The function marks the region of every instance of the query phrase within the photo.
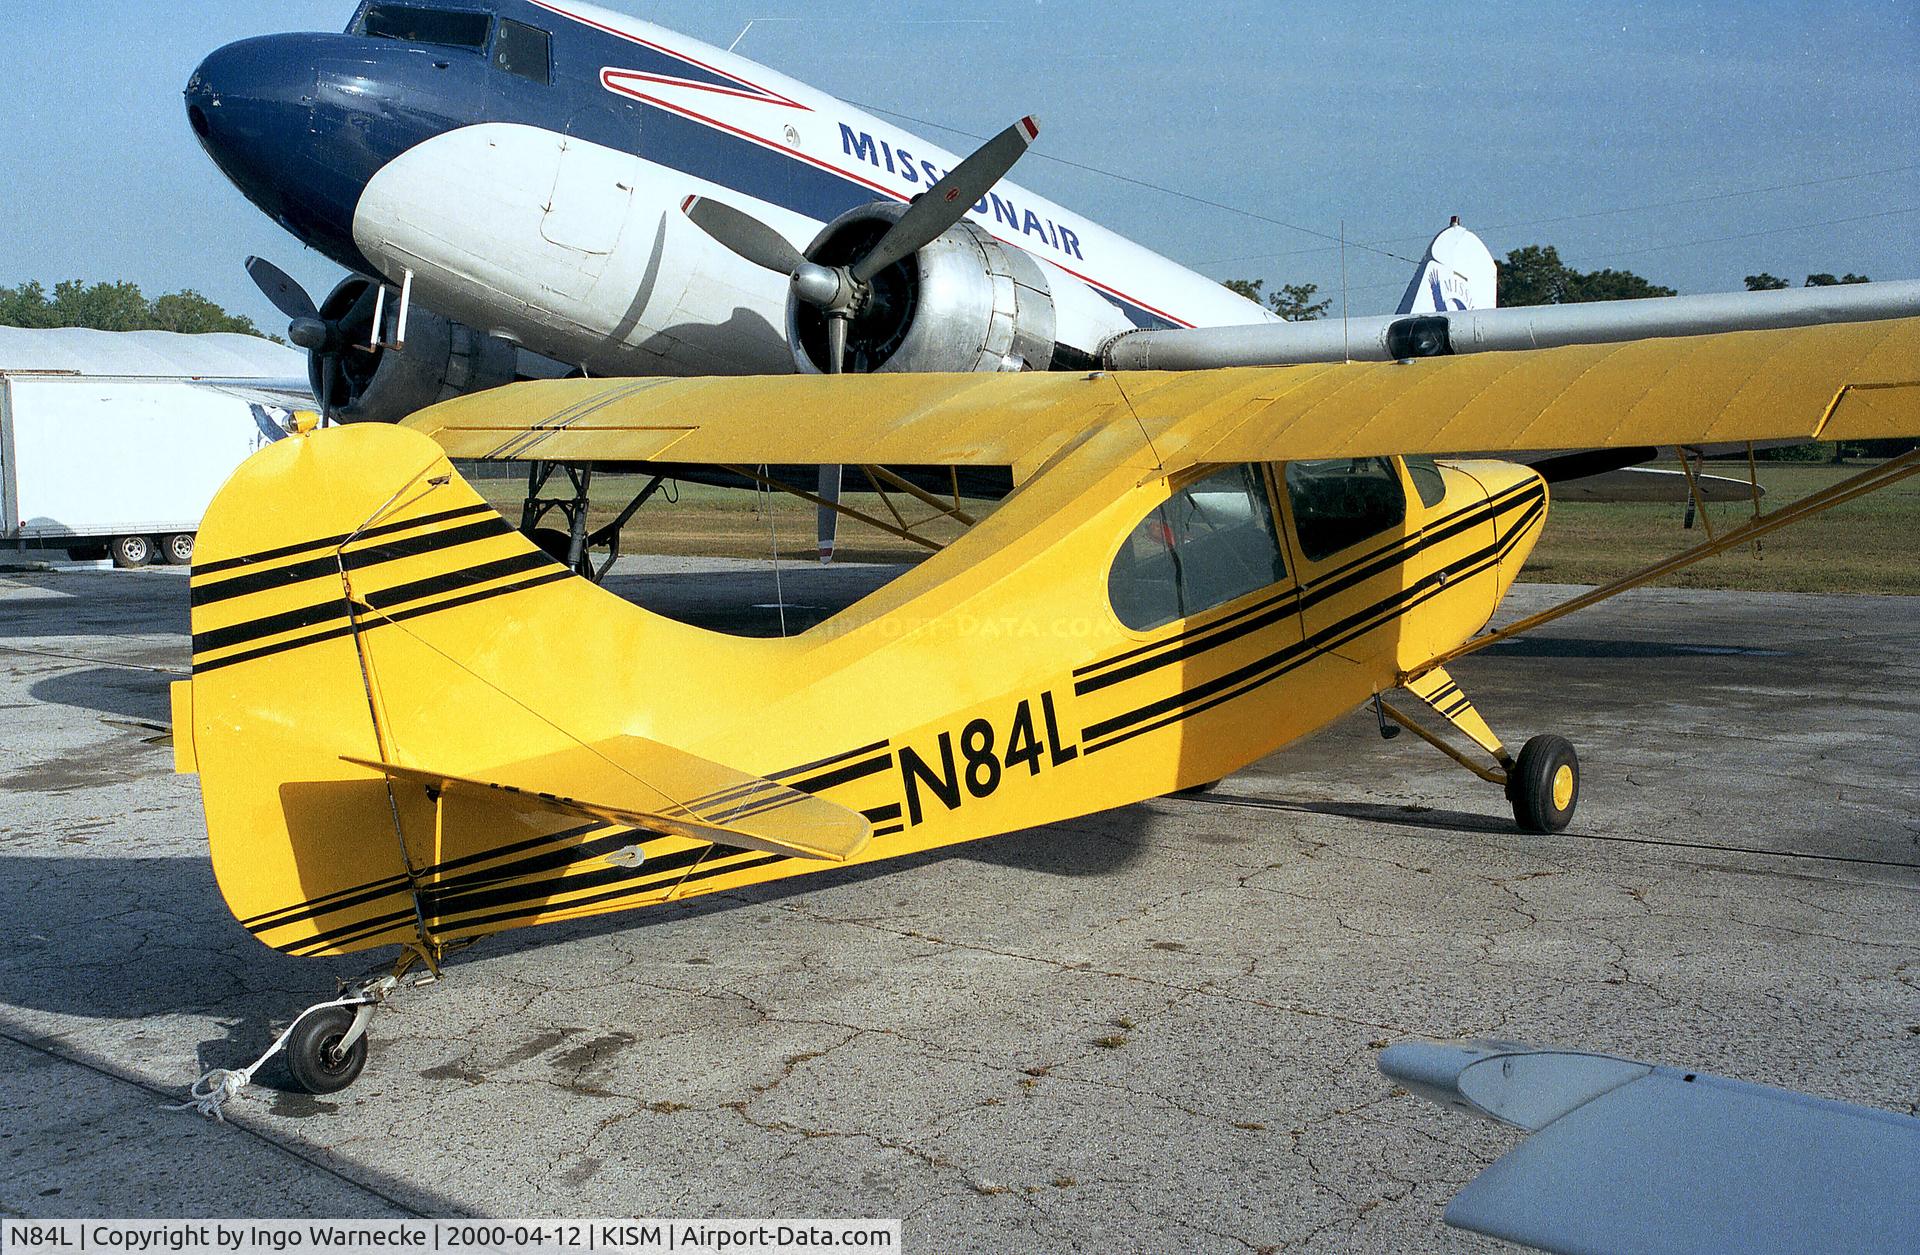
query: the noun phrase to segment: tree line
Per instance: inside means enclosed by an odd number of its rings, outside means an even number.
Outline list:
[[[259,336],[259,328],[248,317],[232,314],[208,298],[190,289],[147,298],[138,285],[127,282],[85,284],[77,279],[56,283],[50,293],[39,281],[30,281],[17,287],[0,287],[0,325],[33,328],[81,327],[109,331],[160,330],[192,334],[228,331]]]
[[[1502,307],[1529,306],[1671,296],[1677,291],[1630,271],[1608,268],[1583,272],[1564,263],[1553,245],[1529,245],[1510,251],[1497,268],[1497,304]],[[1284,284],[1266,293],[1264,279],[1230,278],[1222,281],[1223,286],[1294,321],[1322,318],[1331,306],[1331,299],[1318,299],[1318,284]],[[1840,276],[1825,272],[1806,275],[1803,287],[1867,283],[1870,277],[1850,272]],[[1783,289],[1790,286],[1788,280],[1763,272],[1743,278],[1747,291]]]

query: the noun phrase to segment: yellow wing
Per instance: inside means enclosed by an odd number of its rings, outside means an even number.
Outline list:
[[[451,400],[407,420],[457,457],[576,461],[650,461],[687,464],[852,463],[1010,466],[1023,475],[1081,433],[1116,423],[1136,424],[1167,471],[1194,464],[1371,455],[1663,445],[1775,439],[1859,439],[1920,434],[1920,318],[1377,363],[1235,368],[1186,372],[920,374],[529,382]]]

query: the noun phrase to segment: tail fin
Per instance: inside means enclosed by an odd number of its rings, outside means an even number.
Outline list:
[[[1497,303],[1497,270],[1492,255],[1478,236],[1460,225],[1457,215],[1446,228],[1434,238],[1395,313],[1402,314],[1436,313],[1457,310],[1494,308]]]
[[[647,738],[625,693],[645,681],[644,659],[667,653],[681,627],[623,602],[563,569],[520,535],[454,471],[438,444],[408,429],[363,423],[278,441],[246,461],[203,517],[190,584],[194,675],[175,696],[177,754],[182,767],[198,768],[215,875],[232,913],[262,942],[290,953],[328,956],[397,942],[436,946],[449,940],[659,901],[744,849],[833,860],[856,854],[871,830],[861,815]]]

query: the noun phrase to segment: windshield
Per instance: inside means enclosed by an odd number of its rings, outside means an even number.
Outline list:
[[[486,46],[491,18],[488,13],[451,9],[443,9],[403,3],[370,3],[364,9],[354,32],[363,36],[478,50]]]

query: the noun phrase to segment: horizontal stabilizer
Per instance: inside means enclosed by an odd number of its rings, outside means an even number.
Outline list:
[[[522,808],[557,810],[607,822],[743,849],[825,861],[844,861],[862,852],[871,836],[871,825],[862,814],[810,795],[642,738],[627,737],[504,766],[459,773],[342,755],[342,760],[434,790],[492,791]]]

